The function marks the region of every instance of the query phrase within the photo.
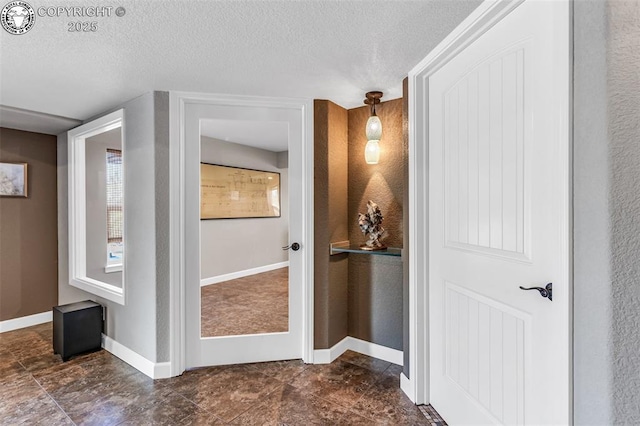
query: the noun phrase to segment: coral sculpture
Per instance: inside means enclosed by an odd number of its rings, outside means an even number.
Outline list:
[[[388,248],[380,242],[386,235],[386,231],[382,226],[383,216],[378,205],[372,201],[370,199],[367,204],[367,214],[358,213],[358,225],[365,236],[368,235],[368,239],[365,244],[361,245],[360,248],[364,250],[383,250]]]

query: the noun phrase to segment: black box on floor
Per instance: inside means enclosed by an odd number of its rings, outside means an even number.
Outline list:
[[[103,306],[93,301],[88,300],[75,303],[53,307],[53,347],[54,353],[61,355],[63,361],[67,361],[71,356],[90,351],[101,349],[101,337],[103,325]]]

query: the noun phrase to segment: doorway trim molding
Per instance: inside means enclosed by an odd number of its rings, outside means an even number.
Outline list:
[[[303,244],[305,248],[303,262],[304,275],[303,288],[303,309],[302,354],[304,363],[313,363],[313,276],[313,223],[313,170],[313,101],[309,99],[243,96],[172,91],[170,95],[170,231],[170,272],[169,307],[170,313],[169,336],[170,376],[181,375],[185,370],[186,363],[185,350],[185,326],[186,322],[185,297],[186,278],[185,273],[185,228],[185,167],[186,163],[185,150],[185,106],[189,104],[203,104],[239,107],[285,108],[299,111],[302,125],[302,149],[304,161],[302,166],[304,179],[303,186]]]
[[[429,148],[428,131],[428,85],[429,77],[526,0],[486,0],[477,8],[408,73],[409,97],[409,239],[411,243],[409,254],[409,377],[401,373],[401,389],[415,404],[428,404],[430,400],[429,387],[430,383],[429,372],[429,287],[428,212],[429,208],[428,155]]]

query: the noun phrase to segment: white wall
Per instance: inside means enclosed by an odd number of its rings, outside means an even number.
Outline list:
[[[150,92],[124,104],[116,109],[124,108],[124,139],[125,231],[126,252],[124,268],[125,306],[99,298],[70,286],[68,275],[68,229],[67,148],[66,133],[58,137],[59,268],[59,303],[64,304],[87,299],[95,300],[106,307],[105,334],[116,341],[152,362],[169,361],[169,220],[169,167],[168,106],[169,98],[167,92]]]
[[[105,273],[104,269],[107,261],[107,226],[106,209],[107,205],[106,188],[106,149],[122,150],[121,128],[117,128],[112,130],[86,139],[85,144],[86,170],[86,191],[87,239],[86,268],[88,277],[122,288],[122,272]]]
[[[278,167],[286,164],[285,156],[274,152],[202,136],[201,141],[201,162],[276,172],[281,173],[281,218],[218,219],[201,221],[201,279],[209,278],[259,267],[288,261],[288,253],[280,248],[288,244],[288,169]]]
[[[640,1],[609,0],[605,1],[575,1],[574,6],[574,423],[582,425],[640,424],[640,289],[640,11]]]

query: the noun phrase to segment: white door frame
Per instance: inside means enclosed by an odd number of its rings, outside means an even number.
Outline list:
[[[185,372],[185,325],[186,321],[185,298],[185,249],[186,245],[185,202],[185,145],[185,106],[189,104],[202,104],[239,107],[255,107],[279,109],[283,108],[299,110],[302,127],[303,155],[304,159],[303,170],[304,236],[300,243],[304,246],[303,255],[303,314],[302,353],[304,363],[313,363],[313,255],[313,198],[313,101],[306,99],[240,96],[183,92],[170,92],[170,239],[171,243],[170,252],[170,356],[171,376],[176,376]]]
[[[486,0],[433,50],[409,72],[409,231],[411,246],[409,253],[409,353],[410,379],[401,374],[401,388],[415,404],[428,404],[430,400],[429,355],[429,280],[428,213],[429,209],[428,154],[429,149],[428,96],[429,77],[526,0]],[[571,146],[570,112],[571,108],[571,61],[567,66],[558,63],[556,72],[564,73],[567,77],[566,91],[558,95],[565,106],[567,115],[560,130],[568,139]],[[565,196],[567,220],[565,222],[570,226],[571,186],[570,146],[567,146],[567,170]],[[566,256],[568,280],[571,284],[570,254],[571,246],[569,241]],[[571,13],[571,4],[567,1],[568,19]],[[571,287],[569,300],[573,300]],[[567,229],[567,240],[571,230]],[[569,327],[573,326],[569,317]],[[571,352],[568,359],[572,360]]]

